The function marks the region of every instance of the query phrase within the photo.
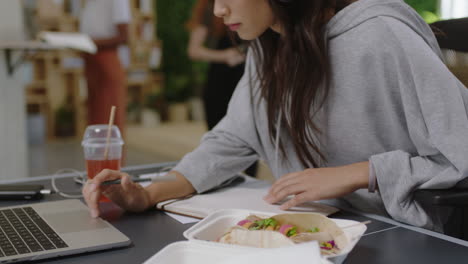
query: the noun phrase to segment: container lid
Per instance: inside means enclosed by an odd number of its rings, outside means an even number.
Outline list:
[[[168,263],[177,264],[215,264],[220,262],[228,257],[232,257],[241,254],[249,253],[254,251],[256,249],[224,244],[204,242],[205,241],[181,241],[170,244],[143,263],[146,264],[164,264]]]
[[[89,144],[97,143],[99,142],[106,141],[108,132],[108,125],[102,124],[100,125],[92,125],[87,127],[84,133],[83,139],[82,141],[82,145]],[[113,125],[111,128],[110,140],[110,144],[118,144],[123,145],[124,143],[119,129],[117,126]]]
[[[236,258],[243,258],[243,263],[264,263],[261,261],[249,261],[255,258],[264,259],[270,255],[270,258],[274,258],[273,254],[282,255],[285,251],[274,249],[260,249],[249,247],[244,247],[235,245],[215,243],[202,241],[183,241],[170,244],[144,262],[144,264],[165,264],[169,263],[174,264],[217,264],[227,262],[231,263],[232,262],[238,263]],[[332,264],[331,262],[324,258],[315,259],[314,262],[311,257],[306,263]],[[307,250],[301,249],[303,254],[310,255],[311,248],[307,248]],[[287,251],[294,250],[298,251],[297,247],[286,249],[282,249]],[[303,255],[297,255],[297,257],[303,259]],[[317,254],[319,252],[318,245],[316,245]],[[288,257],[287,253],[284,257]],[[284,260],[280,262],[284,264]]]

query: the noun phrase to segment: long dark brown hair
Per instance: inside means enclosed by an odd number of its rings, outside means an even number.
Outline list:
[[[313,121],[318,111],[323,105],[328,95],[331,73],[330,64],[324,31],[325,24],[333,15],[353,1],[354,0],[268,0],[273,12],[276,22],[281,26],[281,35],[270,29],[261,35],[258,40],[251,42],[257,67],[257,72],[260,83],[260,93],[267,105],[268,126],[270,133],[270,138],[274,143],[276,135],[276,123],[281,115],[281,124],[285,127],[291,138],[296,153],[303,167],[318,167],[321,159],[326,162],[326,158],[320,148],[318,139],[322,129]],[[280,140],[279,147],[283,157],[287,160],[284,143]]]

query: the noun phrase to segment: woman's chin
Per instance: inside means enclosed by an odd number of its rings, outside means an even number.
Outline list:
[[[240,39],[248,41],[256,39],[258,36],[257,34],[253,34],[240,31],[237,31],[237,33]]]

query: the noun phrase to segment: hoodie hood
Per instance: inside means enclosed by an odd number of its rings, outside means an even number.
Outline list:
[[[367,21],[379,17],[391,17],[405,24],[418,34],[437,54],[441,58],[440,48],[433,34],[431,29],[423,19],[408,5],[402,0],[359,0],[340,11],[330,20],[326,27],[326,32],[329,40],[341,35]]]

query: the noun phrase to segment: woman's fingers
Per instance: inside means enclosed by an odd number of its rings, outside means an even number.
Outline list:
[[[130,191],[130,187],[133,183],[131,182],[129,174],[123,173],[121,175],[121,183],[119,184],[114,184],[110,186],[109,187],[104,193],[108,198],[118,205],[123,208],[126,208],[128,203],[127,200],[131,198],[132,195]]]
[[[290,189],[292,185],[296,184],[300,184],[302,179],[302,175],[299,173],[292,173],[284,176],[275,182],[270,189],[268,193],[264,198],[267,202],[271,203],[275,203],[282,200],[283,199],[289,195],[290,195],[292,190],[288,189],[289,187]]]
[[[264,197],[264,200],[272,204],[282,201],[290,195],[293,195],[306,190],[303,184],[299,183],[301,182],[297,180],[290,180],[292,181],[285,182],[282,184],[271,188],[267,196]]]
[[[112,185],[103,193],[116,204],[125,210],[137,212],[145,210],[148,204],[148,202],[145,196],[145,191],[143,187],[139,184],[132,181],[130,176],[124,172],[120,174],[121,179],[121,183]]]
[[[314,199],[311,198],[309,197],[308,196],[309,193],[305,192],[303,192],[296,195],[291,199],[286,202],[280,206],[280,209],[283,210],[287,210],[291,208],[306,202]]]
[[[280,179],[276,180],[272,187],[278,186],[293,179],[298,178],[300,176],[302,176],[303,172],[301,171],[297,172],[296,172],[283,175]]]
[[[131,178],[128,174],[117,171],[105,169],[92,179],[88,180],[82,191],[86,202],[89,208],[91,216],[95,217],[99,216],[99,200],[102,194],[103,194],[116,204],[124,209],[132,211],[141,211],[145,209],[148,203],[144,188],[142,188],[139,184],[132,182]],[[121,184],[113,184],[106,186],[102,186],[103,182],[117,179],[121,179]]]
[[[124,192],[128,192],[131,191],[132,187],[134,187],[133,184],[134,184],[131,180],[129,175],[125,173],[124,173],[121,180],[121,185]]]
[[[99,217],[99,201],[100,197],[103,192],[107,192],[110,186],[101,186],[102,182],[110,180],[113,180],[121,178],[121,172],[105,169],[98,174],[92,179],[87,181],[84,187],[82,192],[85,200],[89,208],[92,217]]]
[[[101,193],[98,187],[93,182],[89,181],[87,181],[84,188],[83,189],[83,195],[86,202],[90,211],[91,217],[95,218],[99,216],[99,206],[98,201]]]
[[[279,209],[285,210],[303,203],[307,201],[311,201],[320,199],[320,183],[317,173],[314,169],[309,169],[304,171],[287,174],[282,177],[272,185],[267,196],[264,197],[265,201],[273,204],[282,200],[291,195],[293,195],[293,197],[282,205]]]
[[[290,173],[292,174],[288,174],[275,181],[270,190],[271,191],[276,191],[280,189],[283,186],[296,182],[300,181],[302,179],[300,179],[303,175],[299,173]]]
[[[92,179],[94,183],[95,183],[98,185],[102,184],[105,181],[120,179],[121,178],[123,173],[122,173],[119,171],[112,170],[108,169],[104,169]]]

